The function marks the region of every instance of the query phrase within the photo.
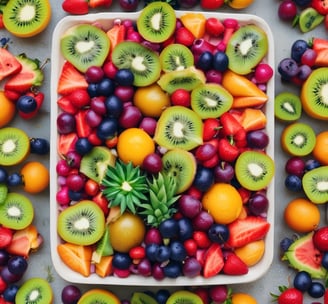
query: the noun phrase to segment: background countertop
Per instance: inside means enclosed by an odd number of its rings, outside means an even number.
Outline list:
[[[271,302],[270,292],[278,293],[278,286],[291,284],[295,274],[294,270],[288,269],[287,264],[280,261],[279,250],[279,241],[286,236],[292,237],[293,233],[284,223],[282,216],[284,207],[294,196],[284,188],[284,166],[288,156],[280,150],[280,133],[285,125],[276,121],[275,132],[275,158],[276,168],[275,191],[275,235],[274,258],[270,270],[260,279],[249,284],[232,286],[233,291],[244,291],[252,295],[262,304]],[[44,238],[44,244],[38,251],[30,255],[28,270],[23,280],[33,277],[53,278],[51,283],[55,294],[55,303],[61,303],[60,294],[63,287],[69,283],[58,276],[51,263],[50,244],[50,235],[49,192],[45,191],[44,193],[30,197],[34,204],[36,214],[34,223]],[[245,13],[257,15],[265,20],[270,26],[274,36],[275,44],[275,70],[281,58],[290,57],[290,49],[293,42],[297,39],[303,39],[307,40],[315,36],[328,37],[323,25],[311,32],[303,34],[296,28],[292,28],[291,23],[284,23],[279,20],[277,12],[279,0],[255,0],[250,7],[241,11],[233,10],[226,7],[219,10],[225,13]],[[62,1],[50,0],[52,7],[52,19],[50,24],[44,32],[35,37],[27,39],[12,37],[9,48],[14,54],[25,53],[30,57],[37,58],[42,62],[51,56],[51,45],[52,33],[58,21],[66,15],[61,6]],[[50,63],[44,67],[45,81],[41,89],[46,96],[42,111],[37,118],[31,121],[25,121],[18,116],[11,124],[26,130],[30,137],[42,137],[50,139],[50,80],[51,76]],[[145,287],[102,286],[101,288],[109,289],[122,297],[136,290],[145,290]],[[275,90],[276,94],[283,91],[298,92],[297,88],[291,85],[282,85],[278,73],[275,74]],[[311,123],[316,132],[327,129],[327,123],[312,120],[303,113],[302,121]],[[29,160],[38,159],[49,167],[49,156],[41,157],[30,155]],[[111,7],[102,11],[106,12],[112,12],[121,10],[116,2]],[[322,217],[322,224],[328,224],[324,221],[326,216],[324,206],[320,206]],[[8,36],[8,32],[0,29],[0,37]],[[304,303],[312,303],[321,299],[307,299]],[[79,286],[83,291],[95,286]],[[20,168],[10,168],[14,172]],[[196,6],[195,10],[200,9]]]

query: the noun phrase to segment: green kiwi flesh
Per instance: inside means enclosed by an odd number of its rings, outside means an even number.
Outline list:
[[[266,33],[262,29],[255,25],[245,25],[236,30],[232,35],[227,45],[226,49],[226,53],[229,59],[229,63],[228,67],[233,71],[239,74],[244,75],[250,73],[253,69],[263,58],[266,54],[268,49],[268,39]]]
[[[298,22],[300,30],[304,33],[308,32],[312,30],[324,21],[324,16],[318,13],[314,8],[310,7],[309,7],[305,9],[304,9],[299,16]]]
[[[245,151],[240,154],[236,161],[235,167],[235,171],[236,177],[241,186],[249,190],[253,191],[257,191],[263,189],[267,187],[271,181],[274,175],[274,168],[275,168],[273,160],[270,156],[261,152],[253,151]]]
[[[10,166],[18,164],[24,160],[30,151],[30,141],[28,136],[23,130],[13,127],[8,127],[0,129],[0,165],[5,166]]]
[[[314,148],[316,141],[316,135],[312,127],[305,123],[295,122],[290,125],[286,127],[282,133],[281,138],[282,145],[286,151],[290,154],[294,156],[305,156],[310,154]]]
[[[149,3],[142,11],[137,21],[137,27],[138,31],[143,38],[151,42],[160,43],[166,41],[174,32],[176,25],[176,17],[175,12],[171,5],[165,2],[155,1],[156,2]]]
[[[85,175],[96,182],[100,183],[104,176],[108,166],[114,166],[116,158],[114,154],[111,151],[111,150],[104,146],[94,146],[90,152],[83,156],[81,160],[80,171]]]
[[[299,96],[293,93],[287,92],[283,92],[277,95],[276,96],[274,102],[274,109],[275,117],[283,121],[289,122],[293,122],[297,120],[301,117],[302,109],[301,101]]]
[[[203,119],[220,117],[223,113],[228,111],[231,107],[233,102],[233,97],[223,86],[216,84],[206,84],[196,87],[191,93],[191,108]]]
[[[9,228],[17,230],[23,229],[27,227],[32,223],[34,216],[34,209],[32,203],[29,198],[23,195],[18,193],[11,192],[7,194],[5,201],[0,206],[0,224]]]
[[[36,278],[30,278],[25,281],[20,287],[15,297],[15,303],[28,304],[48,304],[53,302],[53,292],[50,284],[44,279],[35,277]]]
[[[162,173],[171,175],[175,179],[177,184],[177,188],[176,192],[181,193],[188,189],[191,185],[194,179],[196,172],[197,166],[196,161],[192,153],[181,149],[172,149],[165,153],[162,158],[163,166]]]
[[[3,10],[3,21],[6,29],[14,35],[16,36],[25,38],[34,36],[44,30],[49,23],[51,18],[51,8],[50,4],[48,0],[9,0],[5,6]]]
[[[101,238],[97,243],[96,245],[96,249],[93,252],[92,257],[92,261],[95,263],[99,263],[101,259],[102,258],[100,257],[113,255],[113,249],[110,243],[109,231],[109,227],[107,224],[105,227],[105,230]]]
[[[203,143],[202,135],[203,131],[203,126],[201,118],[192,110],[182,106],[173,106],[164,110],[159,119],[157,125],[155,132],[154,139],[157,144],[168,149],[180,148],[188,151],[194,148]]]
[[[326,92],[328,91],[328,68],[323,67],[314,70],[309,76],[302,86],[301,97],[301,101],[303,106],[303,110],[309,115],[318,119],[324,120],[328,120],[328,96]]]
[[[328,166],[322,166],[317,168],[316,168],[305,173],[302,178],[302,183],[304,191],[311,202],[318,204],[323,204],[328,202]]]
[[[167,72],[186,69],[187,68],[194,65],[194,58],[192,53],[190,49],[185,46],[181,44],[170,44],[164,48],[160,54],[160,60],[162,68],[163,71]]]
[[[134,292],[131,298],[131,304],[158,304],[156,300],[154,298],[147,294],[143,292]]]
[[[192,66],[185,69],[168,72],[163,74],[157,82],[162,89],[168,93],[171,94],[178,89],[184,89],[188,91],[192,91],[194,89],[198,86],[206,82],[206,78],[204,73],[200,70]]]
[[[201,298],[196,294],[192,292],[185,290],[179,290],[172,293],[167,300],[166,304],[202,304],[203,302]]]
[[[160,75],[161,71],[161,66],[158,54],[146,47],[142,45],[135,42],[129,41],[125,41],[118,44],[114,49],[112,53],[112,60],[115,66],[120,69],[130,69],[134,76],[134,85],[140,87],[147,86],[157,81]]]
[[[104,31],[97,27],[89,24],[78,24],[68,29],[62,36],[60,40],[60,45],[61,51],[65,59],[71,63],[76,67],[79,71],[84,72],[91,66],[102,66],[109,53],[110,47],[110,42],[109,38]]]
[[[8,192],[8,188],[5,184],[1,183],[0,184],[0,205],[1,205],[5,202]]]
[[[83,200],[65,209],[59,214],[58,219],[57,227],[58,233],[61,238],[65,241],[74,244],[87,246],[98,242],[101,238],[105,230],[105,218],[104,214],[102,210],[97,204],[92,201],[87,200]]]

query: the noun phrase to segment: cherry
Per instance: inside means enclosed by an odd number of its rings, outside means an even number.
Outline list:
[[[281,2],[278,9],[278,15],[280,19],[287,21],[293,20],[295,17],[297,13],[297,7],[294,1],[290,0],[285,0]]]

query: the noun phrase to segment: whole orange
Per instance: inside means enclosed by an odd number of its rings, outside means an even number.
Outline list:
[[[143,87],[138,87],[135,92],[134,97],[134,105],[139,108],[139,109],[144,116],[159,117],[163,111],[165,109],[170,106],[170,99],[169,95],[162,90],[159,85],[155,83],[149,86]]]
[[[36,161],[30,161],[25,164],[22,168],[20,172],[22,176],[23,180],[23,186],[25,191],[29,193],[38,193],[44,190],[48,187],[50,178],[48,169],[41,163]]]
[[[290,201],[287,205],[284,211],[284,219],[287,225],[292,229],[297,232],[302,233],[306,233],[312,231],[318,227],[320,220],[320,212],[318,206],[307,199],[303,198],[297,198]]]
[[[316,135],[316,143],[314,148],[312,152],[313,156],[323,165],[328,165],[328,156],[327,158],[328,152],[328,131],[324,131]]]
[[[208,211],[212,216],[215,222],[222,224],[227,224],[232,222],[237,219],[240,214],[242,210],[243,205],[241,197],[238,191],[232,185],[225,183],[216,183],[210,187],[208,191],[204,193],[202,200],[202,204],[204,209]]]
[[[234,304],[256,304],[258,303],[255,298],[248,294],[244,293],[234,293],[236,294],[232,294],[231,303]]]
[[[119,135],[117,145],[117,150],[118,156],[123,162],[127,163],[131,161],[135,166],[141,165],[145,157],[150,154],[155,152],[155,145],[153,140],[144,130],[136,128],[131,128],[125,130]]]
[[[16,108],[15,104],[6,97],[3,91],[0,91],[0,110],[1,108],[0,115],[0,128],[1,128],[8,124],[14,117],[16,112]]]

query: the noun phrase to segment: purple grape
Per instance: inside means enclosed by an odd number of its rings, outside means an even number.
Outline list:
[[[119,4],[121,8],[125,11],[135,11],[137,9],[139,2],[139,0],[119,0]]]
[[[3,249],[0,249],[0,266],[4,266],[8,264],[7,263],[9,259],[10,256],[9,255],[7,251]]]
[[[104,76],[104,72],[101,67],[95,66],[90,66],[85,73],[85,78],[88,83],[98,83],[102,80]]]
[[[140,111],[137,107],[131,105],[129,106],[125,106],[121,115],[119,119],[119,122],[120,126],[126,129],[129,128],[137,127],[140,122],[142,118],[142,115]]]
[[[100,115],[105,115],[107,112],[105,104],[105,98],[100,96],[97,96],[92,98],[90,104],[90,109],[91,109],[95,112]]]
[[[155,174],[161,171],[163,167],[163,164],[162,159],[159,155],[155,153],[151,153],[145,157],[142,164],[142,168],[148,172],[148,173]]]
[[[76,191],[81,191],[84,187],[85,183],[85,179],[79,174],[69,174],[66,179],[66,184],[69,189],[69,190]]]
[[[179,2],[181,7],[187,9],[195,7],[198,3],[200,1],[196,0],[180,0]]]
[[[255,149],[265,149],[269,143],[269,137],[266,131],[264,130],[254,130],[256,131],[252,131],[248,132],[246,137],[248,146]]]
[[[153,136],[154,135],[157,124],[157,122],[154,118],[148,117],[144,117],[141,121],[139,125],[139,128],[144,130],[145,132],[151,136]]]
[[[202,205],[200,201],[194,197],[190,195],[185,194],[181,196],[178,201],[178,209],[182,215],[186,217],[191,219],[193,218],[200,213],[202,209]]]
[[[151,274],[151,264],[149,260],[145,258],[139,262],[137,267],[138,273],[139,274],[143,276],[150,276]]]
[[[295,175],[300,177],[303,176],[305,169],[306,164],[302,157],[295,156],[288,159],[285,165],[285,170],[287,174]]]
[[[61,299],[63,303],[64,304],[76,304],[80,298],[82,294],[80,289],[77,286],[73,285],[68,285],[64,287],[61,294]]]
[[[297,7],[294,1],[290,0],[285,0],[281,2],[278,9],[278,14],[279,18],[286,21],[293,20],[295,17],[297,13]]]
[[[114,94],[123,102],[127,102],[132,101],[132,99],[134,94],[134,90],[133,86],[123,86],[119,85],[115,87]]]
[[[213,301],[216,303],[224,303],[228,296],[228,289],[226,285],[216,285],[209,288],[209,295],[212,301]]]
[[[75,125],[76,127],[75,119],[73,115],[65,112],[62,113],[57,116],[57,129],[60,134],[67,134],[75,131]]]
[[[230,181],[234,178],[235,172],[234,173],[234,168],[230,163],[226,162],[221,162],[221,163],[217,165],[214,169],[214,174],[215,182],[219,182],[230,183]]]
[[[184,262],[182,270],[184,276],[191,278],[198,276],[200,274],[202,267],[198,260],[196,258],[192,257],[188,257]]]
[[[80,167],[81,159],[82,158],[80,154],[75,151],[69,151],[66,155],[66,160],[68,165],[72,168],[78,168]]]
[[[209,69],[211,70],[206,71],[206,78],[207,82],[215,83],[220,84],[222,83],[222,72],[217,71],[213,69]]]
[[[8,266],[4,266],[1,270],[0,275],[4,281],[8,284],[15,283],[19,281],[22,277],[22,274],[14,274],[10,272]]]
[[[299,68],[297,62],[291,58],[284,58],[286,59],[281,60],[278,66],[278,71],[283,79],[288,80],[297,75],[299,71]]]
[[[214,222],[214,221],[213,217],[207,212],[208,211],[202,210],[199,214],[195,216],[192,220],[193,225],[195,230],[207,231]]]
[[[300,66],[299,67],[299,71],[297,75],[297,77],[301,80],[306,80],[312,72],[312,71],[311,67],[305,64],[304,64]]]
[[[261,215],[265,213],[268,209],[269,202],[267,196],[261,193],[255,193],[249,200],[248,205],[250,212],[255,215]]]
[[[95,111],[91,109],[90,109],[86,112],[85,121],[85,122],[93,128],[98,126],[101,122],[102,120],[102,116]]]
[[[151,227],[153,228],[148,229],[145,236],[144,241],[146,245],[149,244],[153,243],[157,244],[161,244],[162,242],[162,237],[159,230],[157,228]]]
[[[155,263],[152,268],[152,276],[153,276],[155,280],[163,280],[165,277],[164,271],[162,267],[161,267],[159,263]]]

